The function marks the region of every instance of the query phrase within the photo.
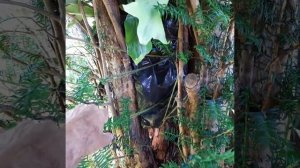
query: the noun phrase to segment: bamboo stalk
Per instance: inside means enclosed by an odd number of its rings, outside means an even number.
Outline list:
[[[180,60],[178,60],[177,70],[178,81],[178,85],[177,104],[177,114],[179,119],[183,118],[182,114],[181,110],[182,110],[184,106],[183,105],[183,70],[184,62]],[[184,38],[183,40],[184,34],[184,29],[183,25],[181,21],[179,21],[178,36],[178,53],[183,52],[183,44]],[[185,142],[183,138],[181,138],[181,142],[183,154],[185,158],[187,158],[189,154],[189,149]],[[186,133],[186,129],[184,127],[182,122],[180,120],[179,123],[179,131],[180,135],[184,137]]]
[[[198,93],[200,89],[200,79],[199,75],[191,73],[193,74],[187,74],[185,81],[185,88],[187,92],[188,99],[187,108],[190,120],[192,121],[190,122],[195,122],[196,116],[196,115],[198,108],[199,98]],[[192,146],[194,145],[198,145],[200,141],[196,131],[192,129],[189,130],[193,142],[190,153],[195,155],[196,151],[195,147]]]
[[[199,0],[187,0],[186,2],[187,4],[189,13],[191,16],[197,12],[197,9],[200,4]],[[196,27],[192,27],[193,31],[193,33],[196,43],[196,45],[198,45],[202,43],[203,43],[203,42],[199,40],[199,37],[201,33]],[[196,22],[197,24],[201,24],[203,22],[198,18],[196,18]],[[204,61],[203,57],[199,54],[200,58],[199,56],[201,62],[205,62]]]

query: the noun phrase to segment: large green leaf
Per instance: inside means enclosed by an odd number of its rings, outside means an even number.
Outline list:
[[[79,5],[77,4],[72,4],[74,3],[67,5],[66,7],[66,11],[68,14],[75,15],[81,15],[80,8],[79,10]],[[94,14],[93,7],[88,5],[84,5],[84,11],[87,17],[94,17]]]
[[[124,23],[125,29],[125,36],[127,48],[127,51],[129,55],[133,60],[135,64],[137,64],[150,52],[152,48],[152,44],[150,40],[147,44],[147,45],[140,44],[137,35],[137,33],[138,19],[128,14]]]
[[[123,6],[123,9],[128,13],[137,18],[138,18],[139,22],[138,24],[137,31],[138,38],[140,43],[144,45],[147,45],[152,38],[155,39],[159,40],[163,43],[166,44],[168,43],[166,39],[165,33],[162,21],[160,12],[155,8],[155,5],[162,4],[162,5],[166,5],[167,4],[169,0],[136,0],[136,1]]]

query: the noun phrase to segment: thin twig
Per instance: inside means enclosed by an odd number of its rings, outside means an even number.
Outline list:
[[[86,15],[84,9],[82,2],[81,1],[78,3],[80,10],[80,12],[82,16],[84,24],[86,28],[88,35],[90,38],[92,42],[93,46],[98,46],[97,45],[97,44],[92,32],[92,28],[89,26]],[[94,51],[96,55],[96,58],[99,59],[100,62],[104,62],[103,61],[100,55],[100,51],[96,48],[94,47]],[[104,64],[100,64],[100,65],[96,63],[96,65],[99,70],[100,74],[103,74],[103,66],[100,66]]]

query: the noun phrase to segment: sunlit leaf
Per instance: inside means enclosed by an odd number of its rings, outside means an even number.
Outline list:
[[[147,45],[152,38],[155,39],[159,40],[163,43],[166,44],[168,43],[166,39],[165,33],[162,21],[160,12],[154,7],[159,4],[164,5],[168,4],[168,0],[136,0],[136,1],[123,6],[123,9],[128,13],[137,18],[138,18],[139,22],[137,28],[137,33],[140,44]]]

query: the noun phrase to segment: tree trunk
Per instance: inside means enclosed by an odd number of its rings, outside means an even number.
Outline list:
[[[131,69],[131,65],[130,60],[126,52],[124,37],[123,33],[121,32],[120,13],[118,7],[119,5],[117,1],[108,1],[94,0],[94,5],[96,6],[96,10],[97,15],[95,16],[96,20],[99,24],[97,28],[100,48],[102,49],[101,55],[103,62],[102,62],[104,69],[107,69],[107,76],[104,78],[111,77],[115,77],[113,80],[105,81],[111,84],[109,89],[111,89],[112,95],[109,95],[112,99],[114,107],[116,110],[116,114],[119,115],[121,106],[120,103],[123,98],[128,98],[131,100],[130,109],[132,112],[136,112],[138,108],[137,103],[135,92],[134,82],[130,74],[127,74],[121,77],[116,77],[120,74],[128,73]],[[135,163],[133,159],[128,163],[127,167],[139,167],[148,168],[157,167],[152,152],[150,148],[150,143],[147,131],[141,128],[140,123],[140,117],[135,117],[132,122],[130,139],[133,146],[138,152],[134,155]]]
[[[265,1],[236,1],[235,4],[237,30],[235,38],[236,49],[235,58],[235,77],[236,81],[235,86],[235,149],[236,153],[235,164],[237,165],[250,166],[247,164],[266,167],[271,167],[271,158],[275,157],[272,153],[271,144],[265,144],[255,141],[250,136],[250,132],[253,127],[253,123],[261,122],[256,119],[249,117],[255,115],[263,119],[264,122],[272,120],[272,111],[281,109],[282,93],[286,91],[282,89],[283,80],[286,76],[288,62],[295,62],[291,64],[297,64],[296,51],[294,47],[299,44],[299,40],[293,41],[288,39],[294,36],[299,37],[299,30],[294,29],[299,25],[299,16],[298,12],[299,6],[299,1],[276,0],[274,3],[270,4]],[[276,123],[284,122],[283,118],[277,117]],[[256,138],[265,138],[269,138],[265,135],[261,135]],[[284,111],[280,111],[281,116],[286,115]],[[274,127],[275,130],[280,128]],[[246,31],[244,27],[248,27]],[[283,131],[288,131],[289,128]]]

